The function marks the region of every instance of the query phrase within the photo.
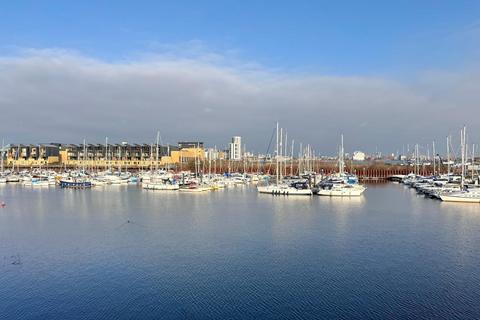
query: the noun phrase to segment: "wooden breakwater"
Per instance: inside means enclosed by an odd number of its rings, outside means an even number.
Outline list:
[[[244,161],[231,161],[225,160],[207,161],[203,160],[201,161],[184,163],[180,164],[170,164],[167,166],[157,166],[160,168],[177,172],[188,170],[209,173],[244,172],[252,174],[260,173],[265,174],[276,174],[276,162],[272,161],[267,162],[246,160]],[[433,166],[429,165],[422,165],[416,168],[409,165],[392,165],[382,161],[374,161],[360,164],[350,163],[345,166],[346,171],[357,175],[361,181],[384,181],[395,175],[406,175],[415,171],[421,175],[431,175],[435,172]],[[296,175],[306,170],[327,175],[338,172],[338,167],[334,161],[312,161],[307,164],[299,163],[297,161],[284,163],[279,167],[283,175]],[[78,170],[84,168],[89,171],[96,171],[109,169],[135,172],[155,169],[157,167],[154,162],[149,166],[140,166],[132,164],[128,164],[119,166],[112,165],[98,166],[84,166],[80,161],[74,165],[53,164],[40,166],[44,169],[51,169],[59,172],[65,170]],[[436,173],[446,173],[447,169],[445,165],[436,168]],[[15,166],[15,170],[32,169],[39,167],[25,166]]]

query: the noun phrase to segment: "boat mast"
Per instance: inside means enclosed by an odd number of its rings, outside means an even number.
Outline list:
[[[205,170],[205,159],[201,160],[201,154],[199,154],[199,166],[200,168],[200,163],[202,164],[201,175],[201,180],[203,184],[203,178]],[[199,144],[196,145],[198,145],[197,151],[198,153],[199,145]]]
[[[304,143],[300,142],[299,150],[298,165],[298,174],[300,177],[303,167],[303,144]]]
[[[246,144],[244,144],[243,154],[241,154],[241,156],[243,160],[243,174],[245,177],[246,173],[246,156],[245,158],[246,150]]]
[[[109,160],[109,170],[110,174],[112,171],[113,173],[112,166],[113,150],[111,146],[108,146],[107,148],[108,150],[107,157]]]
[[[420,160],[419,157],[419,146],[417,143],[415,146],[415,174],[418,175],[420,174],[419,169]]]
[[[15,171],[15,167],[16,159],[18,159],[18,155],[19,149],[20,148],[18,145],[17,150],[16,152],[15,149],[16,148],[12,148],[13,155],[11,156],[13,156],[12,173],[16,172]]]
[[[432,144],[433,150],[433,173],[435,176],[436,172],[436,167],[435,152],[435,142],[434,140]]]
[[[280,136],[279,149],[279,153],[280,157],[283,157],[283,128],[280,128]],[[283,159],[279,159],[279,176],[282,181],[283,181],[283,168],[282,170]]]
[[[83,143],[83,166],[82,170],[85,175],[85,170],[86,154],[86,141],[84,138]]]
[[[309,175],[313,170],[313,149],[311,145],[309,145]]]
[[[464,189],[465,177],[465,137],[466,129],[465,126],[461,132],[461,158],[462,162],[461,169],[461,187],[462,191]]]
[[[160,135],[159,131],[157,131],[156,144],[156,158],[155,171],[158,171],[158,166],[159,150],[159,139]]]
[[[475,153],[475,144],[472,144],[472,160],[471,167],[472,167],[471,174],[471,178],[473,181],[474,175],[474,169]]]
[[[217,150],[217,148],[215,144],[214,151],[214,156],[215,154],[214,163],[214,173],[217,174],[217,168],[216,163],[218,155]]]
[[[211,180],[211,159],[212,154],[209,150],[209,152],[207,152],[208,160],[208,178],[210,182]]]
[[[307,144],[307,161],[306,165],[308,173],[311,171],[311,148],[310,144]]]
[[[199,175],[200,177],[201,182],[204,182],[202,181],[203,177],[203,171],[201,177],[200,175],[200,160],[198,156],[199,143],[197,141],[197,150],[195,152],[195,160],[197,164],[197,168],[198,172],[196,173],[197,179]]]
[[[294,144],[295,140],[293,138],[292,140],[291,152],[290,167],[290,175],[293,175],[293,169],[294,153]]]
[[[451,137],[447,136],[447,174],[449,178],[450,181],[450,138]]]
[[[3,174],[4,170],[4,139],[2,139],[2,147],[0,157],[1,157],[0,170],[0,174]]]
[[[106,137],[105,142],[105,155],[106,165],[108,162],[108,137]]]
[[[286,170],[287,164],[287,157],[288,151],[287,153],[288,141],[288,133],[286,130],[285,135],[285,140],[284,157],[284,176],[288,175],[287,174],[287,168]]]
[[[342,133],[341,136],[341,145],[339,151],[339,171],[340,175],[343,175],[344,173],[344,138]]]
[[[276,157],[276,184],[278,187],[280,177],[279,172],[279,125],[277,121],[276,126],[276,151],[275,149]]]
[[[150,171],[153,171],[153,145],[151,142],[150,147],[150,151],[149,155],[150,163]]]

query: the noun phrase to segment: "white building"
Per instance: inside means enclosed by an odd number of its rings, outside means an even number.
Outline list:
[[[242,158],[242,150],[241,137],[239,136],[235,136],[232,138],[232,142],[229,145],[229,158],[232,160],[241,160]]]
[[[353,154],[353,160],[356,161],[365,161],[366,156],[364,152],[359,151],[355,151]]]
[[[219,159],[219,151],[214,148],[209,148],[205,149],[205,158],[208,160],[215,160]]]

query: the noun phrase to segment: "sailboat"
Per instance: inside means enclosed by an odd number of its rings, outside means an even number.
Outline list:
[[[339,196],[344,197],[361,196],[366,189],[363,185],[358,184],[358,179],[355,175],[346,173],[345,171],[344,152],[344,144],[343,135],[341,135],[341,145],[339,149],[339,173],[335,175],[329,177],[323,181],[319,183],[318,188],[317,194],[321,196]]]
[[[442,201],[449,202],[478,203],[480,203],[480,190],[477,189],[475,190],[468,189],[465,184],[465,167],[466,169],[465,163],[467,154],[466,153],[466,128],[465,126],[461,132],[461,150],[462,156],[461,154],[462,159],[461,168],[461,176],[460,191],[457,192],[445,193],[440,194],[440,198]]]
[[[7,182],[7,180],[5,176],[4,175],[4,141],[2,138],[2,148],[0,152],[0,184],[3,184]]]
[[[16,152],[14,148],[12,148],[12,154],[13,160],[12,167],[9,174],[6,177],[6,182],[9,183],[16,183],[20,182],[21,178],[18,174],[15,173],[15,166],[16,160],[18,160],[19,153],[20,151],[20,147],[17,147],[17,148]]]
[[[87,151],[85,138],[83,144],[83,158],[82,165],[83,167],[81,172],[70,172],[68,176],[60,179],[59,182],[60,187],[65,188],[70,188],[83,189],[92,187],[92,182],[88,177],[86,173],[85,162],[86,164],[86,153]]]
[[[212,187],[207,184],[203,181],[203,171],[202,169],[202,173],[199,177],[200,171],[200,163],[199,161],[197,152],[195,152],[195,179],[188,183],[183,183],[179,190],[181,192],[193,193],[204,192],[212,190]],[[197,144],[197,149],[199,148],[199,144]]]
[[[270,184],[261,186],[257,186],[257,191],[260,193],[276,195],[312,195],[312,191],[307,184],[295,183],[297,184],[288,184],[284,183],[281,174],[280,165],[280,161],[282,146],[281,137],[283,134],[280,135],[280,142],[279,139],[279,125],[277,121],[276,128],[276,149],[275,153],[276,155],[276,179],[275,184],[271,185]]]

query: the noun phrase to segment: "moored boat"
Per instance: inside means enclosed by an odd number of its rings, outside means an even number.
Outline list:
[[[343,134],[341,137],[341,145],[339,149],[339,156],[338,161],[339,169],[339,173],[328,177],[324,180],[318,184],[317,194],[320,196],[328,196],[351,197],[356,197],[361,196],[366,189],[364,186],[359,184],[357,176],[349,173],[345,173],[344,153],[343,138]]]
[[[317,193],[318,195],[323,196],[339,196],[348,197],[357,196],[361,196],[366,189],[364,186],[356,184],[332,184],[329,186],[325,186],[319,189]]]
[[[62,179],[59,181],[60,187],[65,188],[73,188],[80,189],[91,188],[92,186],[92,182],[82,178],[68,178],[66,179]]]
[[[440,199],[445,202],[456,202],[475,203],[480,203],[480,193],[478,192],[470,192],[472,191],[464,190],[466,191],[455,192],[443,194],[440,195]]]

